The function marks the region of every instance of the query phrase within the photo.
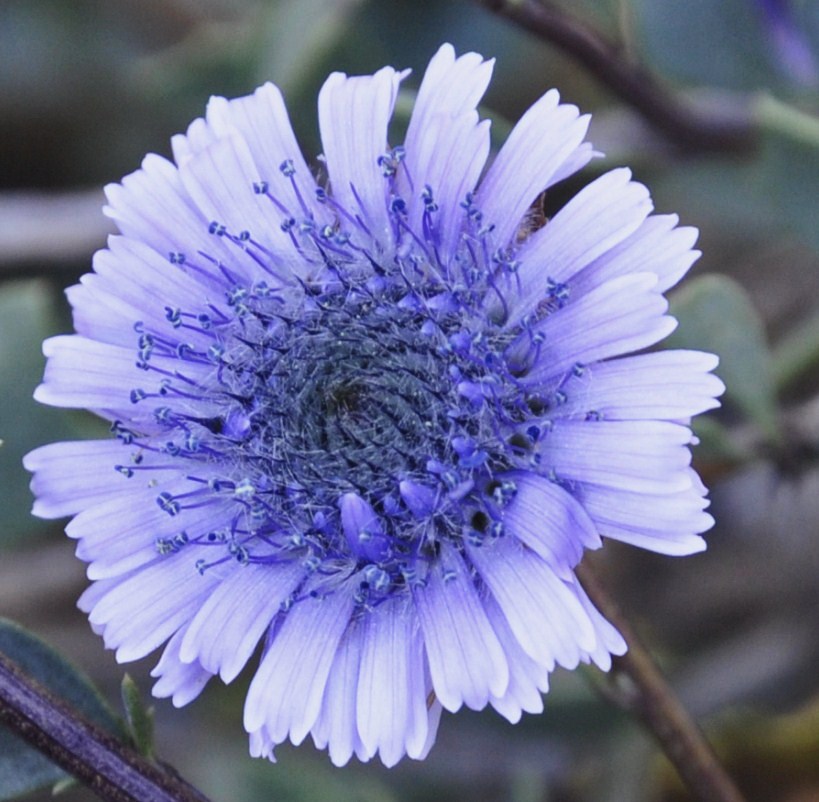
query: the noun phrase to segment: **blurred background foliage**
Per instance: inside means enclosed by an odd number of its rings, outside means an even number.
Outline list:
[[[0,4],[0,422],[0,480],[6,493],[0,511],[0,613],[36,633],[89,676],[114,708],[123,674],[73,605],[85,582],[58,523],[33,520],[21,455],[44,442],[101,433],[92,417],[39,407],[30,399],[43,367],[39,341],[71,327],[62,289],[80,277],[110,228],[100,212],[102,186],[135,169],[146,151],[169,154],[169,137],[202,113],[209,94],[242,95],[267,79],[283,87],[297,133],[311,158],[318,152],[315,95],[329,69],[369,73],[386,63],[415,70],[398,107],[395,135],[399,135],[425,63],[443,40],[497,59],[495,78],[483,104],[499,140],[530,103],[551,86],[594,115],[590,139],[607,155],[545,200],[548,213],[597,172],[625,163],[652,189],[658,211],[678,211],[685,223],[700,227],[703,257],[671,303],[681,322],[673,344],[717,351],[728,390],[721,410],[698,421],[698,465],[712,491],[717,525],[703,554],[680,561],[610,544],[593,558],[608,585],[657,655],[689,709],[700,718],[751,802],[819,800],[819,270],[819,4],[814,0],[566,0],[560,5],[619,45],[621,58],[646,66],[665,87],[706,113],[748,115],[757,134],[753,147],[719,153],[680,149],[558,48],[465,0],[6,0]],[[241,721],[243,681],[225,689],[215,681],[201,699],[181,712],[156,702],[156,751],[215,800],[408,802],[418,800],[509,800],[513,802],[654,802],[686,799],[672,772],[634,722],[598,698],[583,673],[558,671],[543,714],[512,727],[490,712],[444,716],[437,744],[426,763],[404,762],[390,772],[375,764],[336,770],[309,746],[280,748],[277,767],[249,759]],[[83,678],[13,627],[1,625],[0,645],[32,655],[33,671],[49,682],[63,677],[62,691],[113,729],[121,726]],[[60,778],[45,766],[0,759],[0,799]],[[145,696],[152,660],[128,668]],[[65,802],[93,799],[89,791],[63,782]],[[50,787],[30,798],[50,799]]]

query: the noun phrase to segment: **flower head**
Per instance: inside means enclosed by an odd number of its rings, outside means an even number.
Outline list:
[[[488,169],[489,125],[475,112],[493,67],[474,52],[458,58],[447,44],[433,58],[424,76],[403,146],[388,147],[387,130],[402,73],[386,68],[366,78],[331,74],[318,98],[327,182],[317,183],[300,154],[278,89],[268,84],[240,100],[211,99],[206,115],[173,141],[175,164],[150,154],[139,170],[108,189],[109,213],[121,230],[94,259],[94,271],[69,291],[77,334],[46,341],[47,368],[35,397],[48,404],[92,409],[111,422],[112,439],[48,445],[28,455],[39,516],[74,516],[67,529],[93,582],[79,602],[120,662],[141,658],[164,644],[154,692],[181,705],[195,698],[213,674],[231,682],[262,644],[244,711],[253,754],[270,756],[277,742],[311,737],[337,764],[378,755],[387,765],[428,752],[441,709],[494,707],[510,720],[540,710],[551,670],[592,661],[605,669],[626,646],[591,604],[572,572],[584,552],[609,537],[670,554],[696,552],[710,523],[704,489],[690,467],[690,416],[713,406],[721,389],[712,355],[677,351],[642,353],[674,329],[663,295],[696,259],[695,230],[678,227],[674,216],[652,216],[648,192],[624,170],[610,171],[587,186],[550,221],[535,231],[528,210],[539,194],[584,165],[594,153],[584,141],[588,120],[551,90],[526,113]]]

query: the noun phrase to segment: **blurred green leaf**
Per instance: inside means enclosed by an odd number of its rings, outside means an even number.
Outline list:
[[[792,330],[777,346],[774,353],[774,377],[777,388],[780,392],[789,389],[803,378],[812,374],[819,365],[819,315],[814,315]]]
[[[138,687],[127,672],[123,677],[121,685],[121,696],[126,715],[126,719],[132,740],[139,753],[150,759],[154,757],[154,708],[146,708],[143,701]]]
[[[766,435],[773,439],[778,439],[778,416],[770,353],[765,337],[763,323],[748,294],[741,285],[727,276],[712,274],[697,278],[689,282],[672,296],[671,311],[680,321],[680,325],[668,341],[669,347],[699,349],[716,353],[720,358],[720,364],[716,371],[726,384],[725,402],[732,403],[759,426]]]
[[[789,128],[781,117],[777,118],[783,123],[778,127],[769,126],[764,139],[758,169],[760,181],[757,186],[766,196],[777,222],[800,237],[804,242],[819,252],[819,226],[816,213],[817,189],[819,185],[819,118],[793,111],[794,116],[801,117],[804,133],[800,136],[797,122]],[[781,105],[770,99],[765,99],[760,105],[763,110],[772,106],[782,109]]]
[[[743,450],[731,435],[731,431],[720,423],[713,417],[706,415],[700,415],[693,420],[692,428],[699,441],[696,451],[696,459],[703,464],[732,464],[744,462],[753,456],[748,449]]]
[[[768,87],[793,89],[792,80],[786,75],[784,66],[778,62],[773,41],[774,33],[768,29],[761,5],[753,0],[692,0],[686,3],[670,3],[665,0],[634,0],[633,4],[637,30],[642,52],[654,68],[675,79],[694,84],[742,90],[751,90]],[[794,26],[813,38],[814,50],[819,42],[819,5],[814,2],[792,3]]]
[[[285,770],[273,771],[264,762],[254,761],[247,766],[248,770],[242,783],[243,787],[236,790],[236,800],[275,800],[279,802],[315,802],[319,800],[332,800],[336,802],[397,802],[397,798],[387,786],[374,777],[360,772],[334,770],[323,756],[321,760],[311,759],[294,750],[288,750]]]
[[[323,0],[282,0],[271,6],[267,29],[269,37],[265,42],[260,67],[260,78],[274,80],[287,97],[294,96],[305,89],[306,84],[323,72],[323,61],[327,55],[348,32],[353,14],[363,4],[362,0],[337,0],[331,4]]]
[[[121,724],[84,674],[41,640],[13,622],[0,618],[0,651],[19,665],[22,670],[90,719],[118,737],[124,737]],[[4,728],[0,726],[0,800],[10,799],[44,786],[62,781],[68,775]]]
[[[819,254],[819,227],[816,216],[816,189],[819,185],[819,148],[781,126],[776,130],[767,125],[755,155],[748,161],[703,159],[688,162],[684,170],[669,170],[652,180],[652,189],[659,206],[667,206],[680,212],[684,218],[704,229],[709,227],[735,235],[741,244],[782,239],[783,233],[793,235]]]
[[[79,784],[77,779],[71,776],[68,776],[55,782],[52,788],[52,796],[56,797],[74,788]]]
[[[60,329],[49,287],[45,282],[34,280],[6,283],[0,291],[0,375],[3,379],[3,402],[0,406],[0,435],[5,445],[0,451],[0,479],[7,501],[0,509],[0,548],[43,529],[43,524],[29,514],[31,497],[28,487],[30,476],[22,467],[22,456],[33,448],[51,441],[81,437],[87,432],[98,432],[101,426],[90,424],[91,417],[80,413],[68,413],[38,404],[32,398],[33,390],[42,379],[44,363],[41,348],[42,340]]]

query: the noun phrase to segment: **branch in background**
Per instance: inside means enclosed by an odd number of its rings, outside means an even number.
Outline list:
[[[621,657],[614,658],[608,697],[628,712],[639,717],[657,740],[663,751],[695,798],[701,802],[743,802],[743,797],[721,765],[697,724],[690,716],[668,684],[654,661],[616,605],[603,588],[586,560],[575,571],[592,601],[606,618],[618,629],[628,645],[628,652]],[[613,687],[618,675],[627,677],[630,682],[628,692],[620,693]]]
[[[87,785],[94,793],[107,802],[209,802],[202,794],[176,775],[163,770],[94,725],[88,722],[26,675],[8,658],[0,653],[0,721],[52,761]]]
[[[527,31],[552,44],[576,59],[599,81],[634,109],[669,140],[685,151],[741,153],[752,148],[757,137],[749,109],[742,112],[709,109],[707,113],[697,107],[684,102],[664,87],[642,67],[628,60],[622,48],[589,26],[549,3],[536,0],[475,0],[478,4],[497,14],[508,18]]]
[[[103,193],[97,189],[78,192],[53,193],[39,192],[13,192],[0,194],[0,274],[6,274],[16,269],[26,268],[26,272],[59,266],[72,269],[84,265],[95,250],[104,246],[107,235],[115,230],[113,224],[103,216],[101,209],[105,201]]]

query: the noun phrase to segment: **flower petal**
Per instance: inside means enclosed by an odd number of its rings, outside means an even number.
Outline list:
[[[183,511],[179,514],[171,516],[158,505],[157,500],[159,494],[156,488],[148,487],[125,494],[81,511],[66,527],[66,534],[78,540],[77,555],[88,563],[88,576],[92,579],[114,577],[153,562],[161,557],[158,545],[161,540],[168,541],[168,549],[174,552],[189,542],[230,523],[233,512],[227,502],[214,500],[207,505]],[[190,558],[191,566],[197,558]]]
[[[714,519],[705,510],[708,504],[700,488],[695,474],[691,470],[688,474],[690,485],[682,490],[666,493],[644,492],[626,492],[621,489],[583,482],[575,490],[601,535],[660,553],[672,555],[685,555],[703,551],[707,545],[699,534],[713,527]]]
[[[141,658],[153,651],[190,620],[220,581],[220,571],[213,569],[200,574],[189,554],[183,551],[169,556],[131,575],[112,587],[97,601],[88,617],[94,625],[100,627],[107,647],[115,649],[118,662],[127,662]]]
[[[322,699],[336,651],[352,614],[353,594],[350,588],[341,587],[328,598],[307,596],[295,602],[276,633],[250,685],[245,705],[244,726],[250,733],[264,726],[273,743],[281,743],[288,735],[294,744],[300,743],[314,725],[319,715]]]
[[[168,642],[158,663],[151,673],[157,680],[152,689],[153,695],[158,698],[171,697],[174,707],[182,707],[197,697],[211,678],[213,674],[202,667],[198,661],[184,662],[179,659],[179,648],[186,631],[183,627]]]
[[[417,231],[423,231],[422,219],[425,208],[423,193],[428,186],[437,209],[432,215],[432,232],[442,262],[447,265],[458,243],[464,213],[460,205],[468,193],[474,190],[489,153],[490,145],[488,121],[479,122],[476,107],[488,86],[495,60],[484,61],[477,53],[468,53],[456,58],[452,45],[444,44],[430,62],[420,86],[405,138],[406,153],[403,170],[398,171],[399,189],[408,201],[407,216],[409,227]]]
[[[592,412],[595,417],[610,420],[686,420],[697,414],[719,406],[717,398],[724,390],[723,382],[709,373],[718,363],[716,356],[693,351],[671,350],[609,360],[589,367],[578,375],[572,373],[561,386],[562,395],[558,416],[562,418],[585,418]]]
[[[673,317],[665,315],[669,302],[655,290],[656,277],[648,272],[615,278],[578,299],[570,299],[565,308],[559,309],[537,324],[536,330],[544,339],[536,361],[525,377],[525,381],[533,387],[559,387],[572,372],[598,361],[650,347],[673,331],[677,324]],[[528,339],[524,335],[520,343],[529,347]]]
[[[543,477],[531,472],[516,471],[500,477],[515,482],[517,492],[511,503],[504,510],[504,522],[508,533],[516,537],[548,563],[556,573],[562,576],[579,562],[585,548],[598,549],[601,543],[592,521],[579,502],[561,487]]]
[[[387,152],[387,127],[392,114],[400,82],[408,73],[385,67],[371,76],[350,77],[337,72],[330,75],[320,90],[318,104],[321,136],[325,159],[335,201],[360,219],[362,227],[378,242],[392,243],[393,234],[387,208],[388,185],[377,160]]]
[[[687,427],[675,423],[660,421],[587,421],[562,419],[555,422],[553,427],[537,445],[537,452],[540,456],[540,469],[562,481],[597,484],[626,491],[649,493],[673,493],[683,491],[691,486],[689,467],[691,459],[690,449],[691,433]]]
[[[559,93],[553,89],[548,92],[527,111],[513,129],[481,183],[478,193],[478,205],[483,213],[485,224],[494,225],[495,241],[499,247],[505,247],[514,236],[531,203],[556,180],[556,176],[565,177],[566,173],[562,169],[566,162],[573,159],[585,136],[590,119],[588,115],[580,116],[576,106],[559,103]]]
[[[467,546],[467,553],[501,609],[512,631],[526,654],[542,666],[550,670],[557,663],[567,668],[575,668],[584,654],[595,649],[597,641],[593,626],[582,606],[550,567],[532,551],[524,548],[516,539],[506,537],[486,547]],[[503,692],[494,695],[502,698]]]
[[[698,235],[697,229],[690,227],[677,227],[678,217],[674,215],[651,215],[630,235],[577,273],[572,279],[573,292],[577,296],[616,276],[645,271],[654,272],[658,277],[657,291],[664,292],[674,286],[685,274],[701,253],[692,249]]]
[[[473,709],[480,709],[486,705],[490,695],[500,696],[505,692],[509,679],[508,667],[504,654],[487,618],[463,560],[452,546],[442,542],[440,558],[431,568],[425,585],[413,588],[413,595],[424,638],[435,694],[445,709],[454,712],[464,704]]]
[[[359,735],[357,725],[357,695],[361,661],[363,632],[359,622],[352,621],[339,644],[326,686],[319,716],[312,730],[313,741],[319,749],[327,748],[332,762],[337,766],[345,766],[354,753],[364,762],[373,756],[373,751],[366,748]]]
[[[113,468],[119,463],[130,464],[129,453],[118,440],[92,440],[53,443],[36,449],[25,456],[23,462],[25,469],[34,473],[31,483],[31,489],[35,496],[33,514],[45,518],[56,518],[75,514],[86,508],[123,495],[127,496],[139,487]]]
[[[411,601],[397,597],[368,612],[361,621],[363,644],[357,690],[357,729],[366,750],[371,754],[378,752],[383,763],[388,767],[395,765],[406,752],[418,753],[426,743],[428,730],[427,695],[424,680],[423,643],[414,618]]]
[[[179,647],[179,658],[184,662],[196,661],[211,673],[219,673],[225,683],[231,682],[240,672],[283,604],[304,578],[305,569],[297,559],[285,564],[252,563],[245,565],[236,563],[232,567],[232,571],[214,591],[193,618]]]
[[[532,312],[547,295],[549,281],[569,283],[575,274],[628,237],[641,225],[653,207],[647,189],[641,184],[631,181],[631,171],[622,168],[608,172],[584,188],[544,226],[533,234],[516,255],[521,264],[515,279],[520,281],[519,292],[511,311],[508,325],[513,325]]]

